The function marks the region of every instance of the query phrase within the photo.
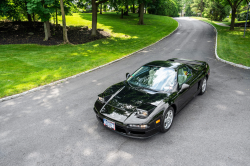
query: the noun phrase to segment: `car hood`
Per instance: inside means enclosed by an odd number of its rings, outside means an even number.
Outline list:
[[[152,110],[157,107],[157,106],[164,98],[168,97],[168,95],[164,93],[157,93],[146,90],[141,90],[128,86],[130,85],[123,84],[110,99],[103,108],[101,113],[110,118],[121,122],[125,122],[127,118],[128,118],[133,115],[134,115],[138,108],[139,109],[148,110],[146,111]]]

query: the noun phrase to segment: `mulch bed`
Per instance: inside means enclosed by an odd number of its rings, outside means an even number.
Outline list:
[[[61,26],[59,26],[51,25],[51,35],[52,37],[47,41],[43,41],[45,36],[44,31],[43,22],[38,22],[32,23],[31,27],[28,22],[5,22],[1,21],[0,24],[0,45],[9,44],[30,44],[51,45],[58,45],[62,43],[63,43],[63,31]],[[75,44],[81,44],[100,39],[110,37],[110,34],[100,29],[97,30],[97,36],[93,37],[91,35],[91,30],[86,27],[67,27],[68,33],[68,39],[70,43]]]

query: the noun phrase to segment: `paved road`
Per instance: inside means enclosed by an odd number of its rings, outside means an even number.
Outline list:
[[[8,165],[12,166],[17,165],[115,165],[203,165],[238,165],[249,165],[250,161],[250,88],[250,71],[234,67],[217,61],[214,54],[215,33],[212,27],[202,22],[186,18],[177,18],[180,26],[176,32],[161,42],[126,59],[90,73],[81,76],[64,83],[18,98],[0,103],[0,166]],[[96,119],[92,108],[98,94],[110,85],[125,79],[125,72],[132,72],[144,63],[154,60],[165,60],[173,57],[194,59],[207,61],[211,67],[211,74],[208,84],[207,92],[202,96],[198,96],[194,99],[177,115],[170,131],[145,140],[140,140],[123,137],[104,128]]]

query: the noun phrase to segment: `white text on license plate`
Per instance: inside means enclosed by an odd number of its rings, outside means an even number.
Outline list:
[[[106,126],[114,130],[115,130],[115,123],[107,120],[108,119],[103,119],[104,126]]]

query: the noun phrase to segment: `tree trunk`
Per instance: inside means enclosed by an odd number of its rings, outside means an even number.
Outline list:
[[[104,5],[104,12],[106,12],[107,5]]]
[[[58,22],[57,13],[57,8],[56,10],[56,26],[58,26]]]
[[[121,17],[123,20],[123,9],[121,9]]]
[[[126,12],[125,10],[124,15],[128,16],[128,5],[126,5]]]
[[[137,24],[142,25],[144,24],[143,20],[144,10],[144,3],[141,3],[140,6],[140,13],[139,11],[140,14],[139,23]]]
[[[31,26],[32,20],[31,14],[29,14],[27,13],[29,23]]]
[[[35,14],[33,12],[33,22],[35,22]]]
[[[133,3],[133,13],[135,13],[135,8]]]
[[[28,20],[30,28],[32,24],[32,20],[31,13],[30,15],[27,11],[28,10],[27,7],[27,1],[25,1],[25,3],[27,15]]]
[[[47,26],[45,21],[44,23],[44,28],[45,36],[44,41],[47,41],[48,39]]]
[[[49,21],[45,21],[44,23],[44,27],[45,37],[44,41],[47,41],[51,36],[50,29],[50,25]]]
[[[95,1],[96,0],[92,0],[92,31],[91,36],[95,36],[98,34],[96,33],[97,27],[97,5]]]
[[[138,13],[138,17],[140,17],[140,12],[141,4],[139,4]]]
[[[100,14],[102,14],[102,4],[100,4]]]
[[[60,0],[60,4],[62,17],[63,27],[63,38],[64,44],[69,43],[67,35],[66,22],[64,9],[63,0]]]
[[[230,30],[234,30],[235,19],[236,13],[236,7],[233,7],[232,10],[232,14],[231,21]]]

